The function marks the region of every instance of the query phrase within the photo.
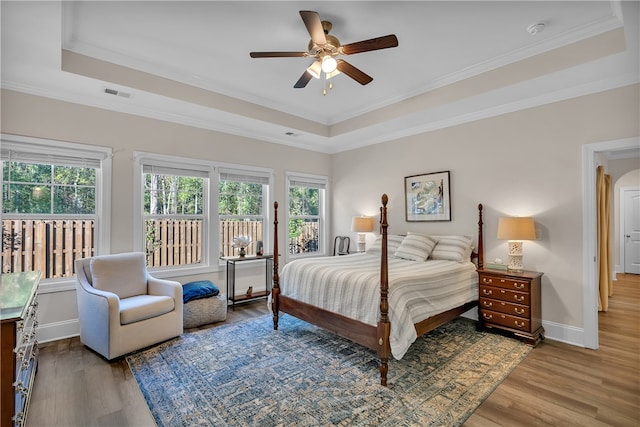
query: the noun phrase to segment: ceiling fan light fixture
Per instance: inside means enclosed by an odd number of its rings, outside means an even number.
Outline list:
[[[307,68],[307,72],[309,72],[314,78],[319,79],[322,70],[322,66],[320,61],[315,61],[312,65]]]
[[[338,70],[337,69],[329,73],[325,73],[326,78],[327,80],[332,78],[342,73]]]
[[[337,62],[335,58],[333,56],[329,55],[325,55],[322,59],[322,71],[326,73],[327,74],[331,73],[335,71],[337,67]]]

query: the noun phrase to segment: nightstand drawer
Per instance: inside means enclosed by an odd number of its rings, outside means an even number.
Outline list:
[[[497,312],[488,310],[480,309],[480,315],[486,324],[494,324],[503,326],[508,328],[530,332],[530,321],[527,319]]]
[[[483,309],[501,312],[502,313],[520,317],[528,319],[530,318],[530,307],[526,305],[517,304],[498,300],[481,297],[479,303],[480,308]]]
[[[530,304],[530,294],[526,292],[514,291],[506,289],[491,286],[481,285],[480,288],[480,297],[485,297],[510,302],[516,303],[529,306]]]
[[[530,292],[530,282],[527,280],[519,280],[510,278],[506,278],[484,274],[480,274],[480,284],[520,291],[525,292]]]

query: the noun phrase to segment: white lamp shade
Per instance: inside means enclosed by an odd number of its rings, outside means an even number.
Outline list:
[[[315,61],[312,65],[307,68],[307,72],[309,72],[314,78],[318,79],[320,78],[321,68],[322,66],[320,61]]]
[[[370,232],[373,231],[374,225],[374,218],[372,217],[357,216],[352,218],[352,225],[351,227],[352,231],[360,233]]]
[[[322,70],[323,71],[328,74],[331,73],[336,70],[337,66],[337,62],[336,59],[329,55],[327,55],[322,58],[322,62],[321,66]]]
[[[533,219],[528,217],[503,217],[499,219],[497,235],[497,239],[504,240],[515,240],[519,241],[526,240],[536,240],[535,224]]]

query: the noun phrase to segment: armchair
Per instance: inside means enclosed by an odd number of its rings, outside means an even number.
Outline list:
[[[146,269],[145,255],[141,253],[123,253],[76,260],[76,284],[81,342],[109,360],[134,351],[180,335],[183,331],[183,301],[181,284],[173,281],[157,279],[151,276]]]

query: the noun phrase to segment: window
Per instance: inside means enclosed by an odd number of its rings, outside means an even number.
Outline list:
[[[252,242],[246,250],[247,254],[255,254],[257,242],[266,240],[268,232],[263,226],[267,220],[269,193],[272,172],[270,170],[215,163],[210,161],[175,157],[146,153],[136,153],[136,173],[138,190],[136,196],[136,215],[139,219],[136,225],[134,247],[147,252],[147,266],[158,271],[175,271],[181,269],[194,273],[218,270],[218,256],[229,256],[238,255],[233,240],[239,236],[248,236]]]
[[[198,162],[193,160],[149,154],[137,156],[136,166],[140,172],[136,174],[140,182],[138,186],[136,208],[140,220],[136,226],[135,247],[147,253],[147,266],[151,269],[164,269],[207,266],[209,263],[210,245],[209,239],[205,237],[209,235],[209,186],[211,167],[205,162]]]
[[[42,279],[68,278],[74,276],[74,260],[101,253],[108,253],[109,231],[107,212],[103,211],[110,194],[109,188],[111,163],[111,149],[39,139],[2,135],[2,243],[3,273],[41,270]]]
[[[327,178],[322,176],[295,174],[287,173],[287,201],[288,209],[287,213],[288,233],[287,237],[288,255],[293,256],[316,255],[326,253],[326,234],[325,219]]]
[[[250,238],[251,243],[246,249],[246,255],[255,255],[258,241],[265,242],[265,227],[268,208],[267,204],[268,200],[269,175],[265,172],[221,169],[219,175],[219,199],[218,208],[220,224],[220,256],[233,256],[237,254],[234,244],[234,238],[240,236],[246,236]]]

